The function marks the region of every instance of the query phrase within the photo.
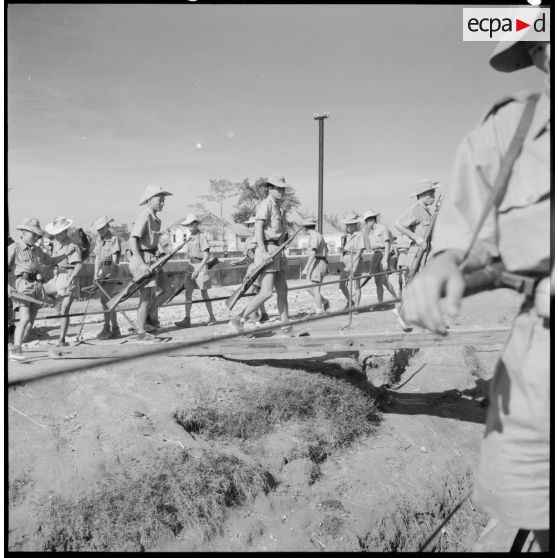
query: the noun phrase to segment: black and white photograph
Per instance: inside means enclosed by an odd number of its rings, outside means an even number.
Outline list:
[[[554,139],[550,115],[554,105],[552,46],[554,6],[547,1],[408,4],[394,2],[303,4],[187,1],[171,3],[4,3],[4,366],[4,552],[250,553],[365,552],[550,552],[551,433],[554,356]]]

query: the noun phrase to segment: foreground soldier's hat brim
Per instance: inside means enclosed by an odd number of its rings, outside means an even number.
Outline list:
[[[169,196],[173,195],[173,194],[165,190],[160,186],[154,185],[149,185],[140,199],[139,205],[145,205],[153,197],[162,195],[165,196]]]
[[[490,59],[490,65],[495,69],[502,72],[511,72],[532,66],[533,62],[524,42],[520,41],[513,42],[501,41],[497,46]]]
[[[418,181],[415,191],[408,197],[413,198],[419,195],[428,191],[436,189],[440,187],[440,183],[436,180],[425,179]]]

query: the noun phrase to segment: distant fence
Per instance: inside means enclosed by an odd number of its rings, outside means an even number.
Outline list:
[[[245,276],[247,268],[246,264],[234,267],[230,264],[239,258],[220,258],[218,263],[209,271],[213,286],[219,286],[221,287],[240,284]],[[287,280],[299,279],[302,278],[302,272],[307,260],[307,256],[287,256],[289,267],[287,274]],[[94,267],[93,263],[86,262],[83,265],[82,271],[76,281],[78,292],[78,297],[83,298],[80,290],[93,284]],[[164,269],[168,276],[178,283],[181,279],[180,275],[184,276],[187,262],[182,259],[170,260],[166,265]],[[339,273],[339,266],[340,254],[335,254],[328,257],[329,274],[335,275]],[[120,266],[122,270],[124,281],[131,280],[131,275],[128,268],[128,262],[122,262]]]

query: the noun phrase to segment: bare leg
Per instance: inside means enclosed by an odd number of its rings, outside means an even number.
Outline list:
[[[146,320],[147,320],[149,306],[152,299],[153,291],[154,289],[151,287],[145,288],[140,289],[140,300],[138,309],[137,314],[137,319],[138,333],[144,333],[145,331]]]
[[[381,277],[386,288],[390,294],[393,298],[397,298],[397,295],[394,289],[389,280],[389,276],[385,275]]]
[[[360,305],[361,295],[362,292],[360,286],[360,279],[355,279],[354,282],[355,302],[355,306],[359,306]]]
[[[379,303],[383,303],[383,276],[376,276],[374,278],[376,286],[377,295],[377,299]]]
[[[277,304],[280,317],[281,324],[288,324],[289,320],[288,311],[288,290],[286,277],[286,273],[282,271],[278,271],[274,273],[275,277],[275,287],[277,295]]]
[[[73,296],[64,296],[61,302],[60,312],[63,316],[69,314],[70,308],[73,301]],[[60,326],[59,343],[64,343],[70,320],[66,317],[60,319]]]
[[[111,319],[110,315],[113,314],[115,315],[115,312],[109,314],[107,311],[108,308],[107,305],[108,300],[105,295],[101,293],[100,298],[100,302],[103,309],[105,311],[103,315],[104,321],[103,330],[108,331],[110,327],[110,323]]]
[[[194,288],[192,284],[187,284],[185,288],[185,318],[188,319],[190,318],[192,305],[192,297],[194,289]]]
[[[216,321],[213,311],[211,301],[206,300],[207,299],[209,298],[207,289],[200,289],[200,292],[202,297],[205,301],[205,305],[209,315],[209,321]]]
[[[19,320],[17,323],[16,328],[14,332],[14,342],[13,344],[15,348],[20,348],[25,339],[26,335],[26,329],[29,330],[28,325],[32,324],[31,315],[32,309],[29,307],[19,306]]]
[[[341,281],[339,284],[339,288],[346,299],[348,304],[350,301],[350,295],[349,291],[347,287],[347,281],[345,280],[346,281]]]
[[[273,294],[274,278],[275,273],[264,273],[263,275],[259,292],[249,301],[241,314],[245,320],[270,298]]]

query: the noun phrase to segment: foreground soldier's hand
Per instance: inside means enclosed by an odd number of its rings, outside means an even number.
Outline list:
[[[457,252],[447,251],[433,258],[417,276],[410,281],[405,290],[400,313],[405,321],[424,327],[435,333],[446,335],[447,329],[443,316],[444,312],[453,318],[457,317],[460,308],[460,304],[465,288],[465,283],[462,273],[458,267],[462,254]]]

